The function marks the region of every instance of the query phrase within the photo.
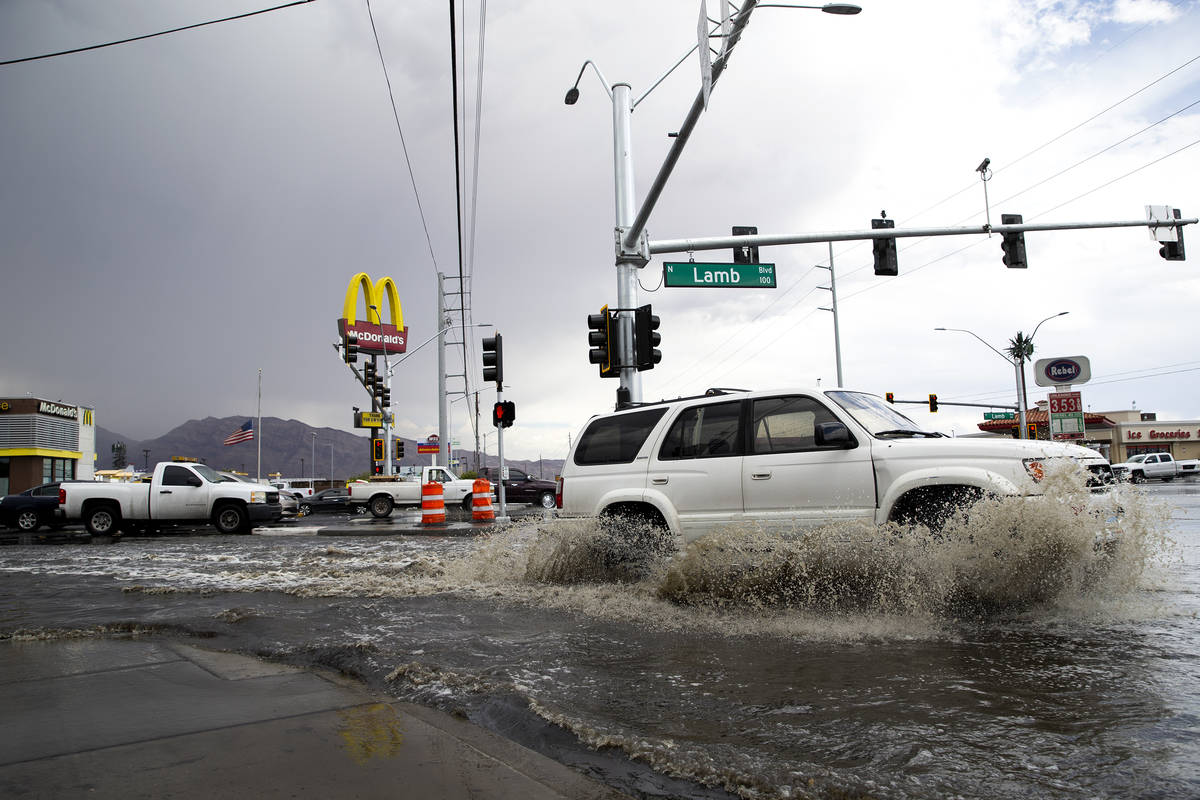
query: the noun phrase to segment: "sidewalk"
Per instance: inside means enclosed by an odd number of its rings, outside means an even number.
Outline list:
[[[83,639],[0,643],[0,797],[182,798],[283,797],[541,800],[575,799],[616,800],[627,797],[564,766],[476,726],[429,709],[382,698],[354,683],[323,672],[290,667],[172,642]]]

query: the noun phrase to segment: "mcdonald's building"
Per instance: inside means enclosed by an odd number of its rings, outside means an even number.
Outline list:
[[[20,492],[43,483],[72,479],[90,480],[94,477],[96,434],[93,409],[28,397],[18,398],[0,398],[0,495]]]

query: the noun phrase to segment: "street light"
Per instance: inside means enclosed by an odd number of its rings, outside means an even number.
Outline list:
[[[1065,315],[1070,312],[1064,311],[1045,318],[1036,325],[1032,333],[1027,337],[1023,337],[1020,330],[1010,343],[1009,353],[1020,360],[1020,374],[1022,395],[1027,405],[1026,384],[1024,369],[1024,362],[1034,353],[1034,338],[1039,328],[1045,321]]]
[[[1044,322],[1069,313],[1065,311],[1050,316],[1038,323],[1031,335],[1025,339],[1019,331],[1007,355],[994,347],[972,331],[964,329],[939,327],[934,331],[951,331],[968,333],[986,346],[1007,362],[1012,363],[1014,367],[1016,383],[1017,403],[1019,414],[1018,438],[1026,438],[1027,399],[1025,389],[1024,364],[1025,358],[1033,353],[1033,337]]]
[[[729,57],[759,3],[748,0],[731,16],[723,14],[720,26],[723,43],[719,55],[710,62],[708,40],[712,35],[701,22],[697,44],[655,81],[642,96],[633,101],[630,84],[623,82],[610,84],[593,61],[585,60],[573,85],[563,98],[566,105],[574,105],[579,99],[579,83],[588,66],[592,67],[609,97],[613,106],[612,120],[614,167],[617,292],[617,308],[624,309],[616,317],[620,367],[620,386],[617,391],[618,406],[642,400],[641,380],[633,356],[634,309],[637,305],[638,271],[648,263],[650,255],[646,228],[648,220],[702,112],[707,106],[710,93],[728,63]],[[695,98],[639,208],[636,205],[631,126],[633,110],[695,51],[700,51],[704,85]],[[768,7],[812,9],[839,15],[854,15],[862,10],[856,4],[830,3],[821,6],[772,4]]]
[[[315,487],[315,448],[316,436],[317,436],[315,432],[311,432],[312,441],[311,458],[311,463],[313,467],[313,471],[312,478],[313,484]]]
[[[973,332],[965,329],[938,327],[934,331],[951,331],[968,333],[986,346],[1007,362],[1013,364],[1015,372],[1017,403],[1019,415],[1018,438],[1026,439],[1026,406],[1023,391],[1023,385],[1021,363],[1018,359],[1009,357],[997,349]]]

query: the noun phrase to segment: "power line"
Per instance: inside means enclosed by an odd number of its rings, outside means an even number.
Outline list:
[[[366,6],[388,92],[397,131],[399,135],[406,164],[432,262],[436,275],[437,269],[437,264],[426,219],[414,175],[405,140],[385,59],[382,50],[370,3],[370,0],[366,0]]]
[[[1111,373],[1107,376],[1100,376],[1089,381],[1088,385],[1100,385],[1138,380],[1169,375],[1200,371],[1200,366],[1191,366],[1199,363],[1192,361]],[[1001,396],[1012,391],[1012,387],[1005,389],[961,395],[955,395],[950,399],[959,400],[966,400]]]
[[[1176,67],[1161,75],[1115,103],[1096,113],[1084,120],[1050,139],[1019,157],[1013,161],[995,169],[994,172],[998,173],[1010,168],[1020,162],[1040,151],[1046,147],[1064,138],[1069,134],[1074,132],[1120,106],[1170,76],[1182,70],[1200,59],[1200,54],[1193,57]],[[939,207],[963,194],[976,188],[977,183],[971,183],[963,188],[954,192],[941,200],[906,218],[903,223],[909,222],[922,216],[932,210]],[[864,246],[863,243],[858,243],[838,253],[838,257],[844,255]],[[865,266],[846,273],[846,277],[865,268]],[[1192,106],[1189,106],[1169,116],[1174,116]],[[1041,184],[1035,184],[1022,191],[1027,191]],[[1131,38],[1143,29],[1138,29],[1140,30],[1126,39]],[[1007,200],[1018,195],[1013,195],[1005,199]],[[1132,136],[1140,135],[1144,130]],[[1062,172],[1050,177],[1057,177]],[[1160,123],[1164,121],[1170,117],[1160,120]],[[908,246],[910,247],[918,243],[916,242]],[[1043,183],[1051,179],[1048,177]]]
[[[288,3],[273,7],[179,27],[171,29],[124,39],[51,53],[15,59],[0,61],[0,66],[4,66],[73,54],[110,47],[202,27],[246,18],[312,2],[314,0],[296,0]]]

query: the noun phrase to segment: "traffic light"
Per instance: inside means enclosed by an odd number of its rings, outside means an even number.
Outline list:
[[[1038,427],[1037,423],[1027,423],[1027,438],[1031,440],[1036,440],[1038,437]]]
[[[661,336],[657,331],[660,324],[660,318],[652,313],[650,304],[635,309],[635,364],[638,371],[651,369],[662,360],[662,354],[657,348],[661,341]]]
[[[384,439],[377,438],[372,440],[372,461],[381,461],[385,459],[385,444]]]
[[[380,396],[380,404],[382,408],[386,408],[390,407],[390,389],[386,387],[383,387]]]
[[[482,351],[483,379],[488,382],[494,382],[499,386],[503,380],[503,370],[502,337],[499,333],[492,337],[485,337],[482,341],[483,353]]]
[[[376,380],[377,372],[374,357],[364,363],[363,372],[363,381],[364,385],[372,389],[372,393]]]
[[[878,238],[873,240],[874,272],[876,276],[898,276],[898,266],[896,240],[893,236],[889,238]],[[893,219],[872,219],[872,229],[891,229],[895,227]]]
[[[886,403],[887,401],[890,405],[895,403],[894,397],[894,393],[888,391],[885,395]]]
[[[938,410],[938,402],[936,394],[929,394],[928,398],[929,406],[929,411],[932,413],[936,413]]]
[[[733,262],[736,264],[759,264],[759,248],[756,246],[740,246],[733,249]],[[732,226],[732,236],[757,235],[758,231],[757,227],[751,226]]]
[[[1028,267],[1026,253],[1024,232],[1002,233],[1003,262],[1007,268],[1017,268],[1024,269]],[[1001,225],[1015,225],[1022,224],[1023,220],[1022,215],[1014,214],[1001,214]]]
[[[356,332],[349,331],[343,334],[343,356],[345,363],[350,364],[357,362],[358,352],[358,337]]]
[[[1186,260],[1185,255],[1183,227],[1177,225],[1174,229],[1177,239],[1175,242],[1164,242],[1159,252],[1161,257],[1166,260],[1177,261]],[[1181,215],[1179,209],[1172,209],[1173,215],[1175,219],[1180,219]]]
[[[404,458],[405,454],[405,450],[404,441],[400,439],[395,439],[395,459],[400,460]]]
[[[496,427],[511,427],[515,419],[515,404],[511,401],[499,401],[494,404],[493,411],[493,425]]]
[[[618,359],[614,357],[614,351],[617,351],[615,331],[612,323],[615,315],[609,312],[607,304],[600,309],[600,314],[590,314],[587,318],[589,330],[588,341],[590,346],[589,355],[589,362],[599,366],[599,373],[602,378],[619,377],[620,364]]]

